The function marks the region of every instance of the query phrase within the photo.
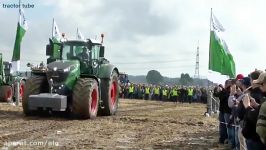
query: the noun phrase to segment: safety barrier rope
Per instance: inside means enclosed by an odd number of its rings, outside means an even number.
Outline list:
[[[211,95],[211,100],[214,101],[215,105],[217,105],[217,103],[219,107],[220,102],[213,97],[213,93],[214,92],[210,91]],[[224,122],[219,121],[219,123],[226,125],[229,125],[233,127],[237,127],[240,128],[240,125],[232,124],[231,124]],[[241,148],[239,149],[243,148],[241,149],[247,150],[246,146],[242,144],[241,143],[239,138],[239,144]]]
[[[232,126],[236,127],[240,127],[240,125],[231,124],[227,124],[229,123],[219,121],[219,123]]]

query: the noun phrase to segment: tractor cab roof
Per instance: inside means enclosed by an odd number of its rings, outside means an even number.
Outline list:
[[[94,45],[102,45],[102,44],[99,40],[91,39],[81,40],[75,39],[73,40],[68,40],[63,42],[64,44],[68,44],[72,43],[70,44],[74,43],[79,44],[80,43],[81,44],[88,43],[92,43]]]

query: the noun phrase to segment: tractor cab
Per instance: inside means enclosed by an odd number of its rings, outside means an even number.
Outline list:
[[[98,70],[101,59],[102,58],[104,57],[104,47],[100,44],[102,43],[94,43],[90,40],[86,41],[74,40],[70,41],[67,41],[63,43],[62,42],[61,51],[61,60],[78,60],[80,63],[80,73],[83,74],[96,75]]]
[[[12,77],[11,70],[12,64],[9,62],[4,61],[3,63],[2,59],[0,59],[0,85],[7,84],[11,82],[12,81]]]
[[[120,84],[127,84],[129,81],[128,76],[129,75],[125,73],[121,73],[120,72],[119,77]]]
[[[3,85],[4,75],[3,66],[2,53],[0,53],[0,85]]]
[[[9,62],[3,62],[4,75],[5,74],[7,76],[11,76],[11,72],[12,64]]]
[[[96,75],[98,72],[99,64],[101,64],[107,61],[104,57],[104,47],[101,42],[95,40],[89,39],[85,40],[69,40],[64,42],[58,43],[53,43],[50,39],[50,44],[46,46],[46,56],[50,56],[47,61],[47,64],[49,64],[56,61],[67,62],[72,61],[70,62],[78,61],[80,64],[80,73],[83,74]]]

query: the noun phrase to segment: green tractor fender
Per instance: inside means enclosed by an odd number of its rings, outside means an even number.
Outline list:
[[[109,80],[111,76],[113,71],[116,71],[118,75],[119,73],[118,69],[113,65],[111,64],[103,64],[101,65],[100,65],[98,74],[98,78],[102,79],[104,78],[108,78]]]

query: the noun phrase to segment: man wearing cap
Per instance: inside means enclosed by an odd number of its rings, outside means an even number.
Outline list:
[[[265,128],[266,124],[265,120],[266,120],[264,115],[263,112],[265,112],[265,102],[261,105],[257,103],[255,99],[250,96],[246,94],[243,99],[243,103],[246,110],[245,116],[244,119],[245,125],[242,131],[243,135],[246,137],[247,141],[247,149],[250,150],[255,150],[266,149],[266,146],[261,142],[265,142],[265,135],[266,137]],[[253,87],[259,87],[262,93],[262,97],[259,102],[263,102],[266,96],[266,72],[264,72],[259,75],[258,79],[253,81]],[[259,115],[259,111],[261,112]]]
[[[242,100],[244,96],[244,95],[243,91],[247,92],[246,90],[249,88],[251,84],[250,79],[249,77],[245,77],[241,79],[239,79],[237,80],[235,85],[234,83],[230,88],[230,96],[228,100],[228,105],[232,110],[232,114],[234,119],[233,122],[236,126],[235,127],[235,145],[236,149],[241,149],[239,150],[246,149],[246,143],[244,138],[242,134],[241,133],[243,125],[243,120],[245,112],[245,108],[244,108]]]
[[[257,103],[261,104],[261,103],[260,101],[263,96],[263,94],[260,88],[261,87],[254,85],[256,86],[252,86],[251,90],[250,88],[250,93],[251,97],[253,97],[256,101]],[[253,80],[257,80],[259,77],[259,75],[263,72],[259,70],[255,70],[254,72],[250,73],[249,78],[250,76],[251,82],[252,84]]]
[[[239,74],[236,76],[236,80],[240,80],[244,78],[244,75],[243,74]]]
[[[228,100],[230,93],[231,80],[230,79],[225,81],[225,86],[220,85],[214,88],[214,96],[219,98],[220,102],[219,109],[219,122],[220,120],[219,128],[219,135],[220,133],[219,142],[220,144],[224,144],[226,139],[228,139],[230,143],[230,144],[234,144],[234,140],[232,136],[229,137],[230,134],[231,136],[234,131],[231,130],[233,129],[228,126],[225,125],[229,123],[229,119],[231,114],[231,110],[228,105]]]

